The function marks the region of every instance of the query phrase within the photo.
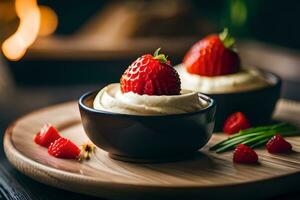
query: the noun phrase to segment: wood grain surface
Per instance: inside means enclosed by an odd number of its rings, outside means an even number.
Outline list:
[[[232,162],[232,152],[217,154],[208,151],[209,146],[224,138],[223,134],[215,134],[206,147],[201,150],[191,159],[178,162],[149,164],[139,164],[129,163],[113,160],[101,149],[97,149],[91,160],[82,162],[54,158],[48,155],[47,149],[33,143],[33,137],[45,123],[51,123],[61,131],[62,135],[72,140],[79,145],[90,141],[83,131],[76,101],[45,108],[26,115],[15,122],[7,129],[4,139],[4,149],[9,160],[18,170],[36,180],[53,186],[80,193],[88,194],[111,199],[131,199],[180,198],[186,197],[193,198],[205,197],[206,198],[215,199],[226,196],[232,199],[260,197],[269,197],[298,189],[297,184],[300,179],[300,137],[287,138],[293,145],[294,152],[288,155],[273,155],[266,152],[263,148],[257,150],[260,159],[258,165],[239,165]],[[300,126],[300,104],[285,100],[281,100],[274,115],[276,120],[288,121]]]

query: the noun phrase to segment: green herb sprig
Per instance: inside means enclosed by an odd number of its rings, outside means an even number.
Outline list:
[[[235,134],[220,142],[210,147],[210,150],[219,153],[234,149],[238,144],[244,144],[249,146],[252,148],[258,147],[263,145],[272,137],[277,133],[281,133],[279,134],[284,137],[287,136],[292,136],[299,135],[299,130],[295,127],[289,124],[285,123],[280,123],[278,124],[265,126],[261,126],[240,131],[239,133]]]

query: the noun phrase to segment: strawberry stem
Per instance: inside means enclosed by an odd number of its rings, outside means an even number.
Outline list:
[[[154,53],[153,55],[154,59],[156,59],[161,63],[167,63],[168,62],[167,58],[169,57],[164,54],[159,54],[159,52],[161,49],[162,48],[158,48]]]
[[[228,28],[224,28],[223,32],[219,34],[219,37],[225,47],[225,48],[232,49],[234,44],[235,44],[235,40],[229,33]]]

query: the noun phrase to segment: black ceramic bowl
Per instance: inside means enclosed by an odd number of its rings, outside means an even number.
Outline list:
[[[152,116],[141,116],[115,113],[102,111],[93,109],[93,102],[98,91],[92,91],[81,96],[79,100],[79,107],[83,126],[86,133],[93,143],[103,150],[109,152],[110,157],[121,160],[128,161],[147,162],[178,159],[191,155],[206,144],[210,138],[214,128],[216,104],[214,100],[204,95],[198,94],[203,98],[208,101],[209,106],[202,110],[195,112],[183,114],[179,114]]]
[[[281,79],[277,76],[273,74],[268,72],[262,71],[264,78],[271,84],[268,86],[263,88],[247,91],[231,93],[206,94],[215,99],[218,105],[217,111],[216,118],[215,130],[218,131],[222,130],[223,124],[226,118],[231,114],[238,111],[245,113],[247,117],[250,121],[253,126],[265,124],[270,123],[271,117],[275,107],[276,103],[280,97],[281,83]]]

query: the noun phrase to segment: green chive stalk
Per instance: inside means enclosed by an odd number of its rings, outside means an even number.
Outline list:
[[[231,150],[235,148],[238,144],[244,144],[249,146],[252,148],[258,147],[263,145],[267,143],[268,140],[278,133],[283,137],[288,136],[292,136],[299,135],[299,132],[297,128],[289,124],[285,123],[279,123],[274,125],[262,126],[251,128],[245,130],[241,130],[241,131],[214,145],[210,147],[210,151],[214,151],[217,153],[219,153]]]

